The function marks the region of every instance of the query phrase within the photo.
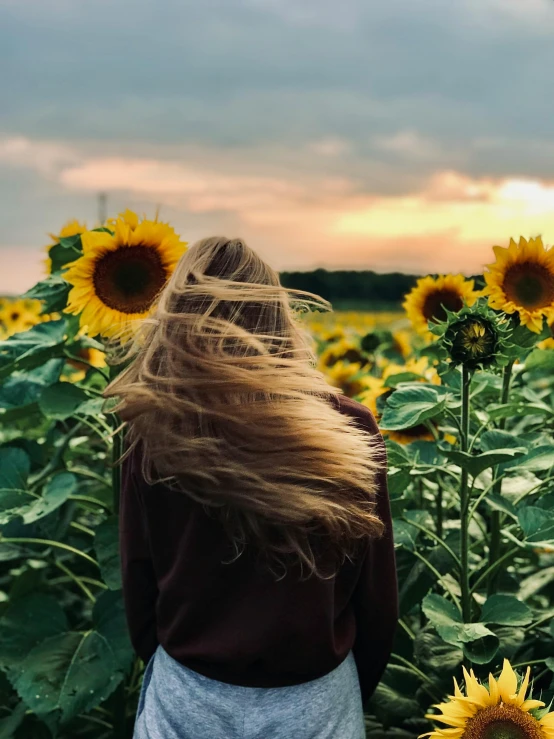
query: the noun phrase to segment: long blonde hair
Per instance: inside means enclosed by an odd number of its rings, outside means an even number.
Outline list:
[[[296,315],[314,305],[328,310],[331,304],[313,293],[282,287],[278,274],[241,240],[216,237],[198,241],[185,253],[157,299],[151,316],[141,322],[133,340],[108,360],[110,364],[125,363],[125,367],[104,391],[104,396],[119,398],[112,411],[119,412],[127,427],[128,455],[140,441],[143,477],[150,486],[159,481],[191,497],[221,521],[239,556],[250,540],[267,561],[285,565],[290,559],[322,578],[316,559],[317,540],[325,553],[333,552],[337,559],[331,577],[346,558],[351,559],[361,545],[383,533],[383,524],[375,513],[376,471],[381,463],[373,437],[328,401],[340,394],[317,368],[312,339]]]

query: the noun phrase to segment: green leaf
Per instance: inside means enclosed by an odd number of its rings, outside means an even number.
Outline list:
[[[21,515],[25,524],[29,524],[46,516],[61,506],[77,488],[77,478],[72,473],[66,472],[61,472],[53,477],[47,485],[41,497],[35,498],[31,504],[26,506],[19,511],[17,515]]]
[[[482,623],[462,623],[459,611],[453,604],[441,596],[430,594],[423,600],[422,609],[443,640],[448,644],[462,648],[466,656],[472,655],[471,659],[480,664],[490,661],[498,649],[499,643],[499,638]]]
[[[8,448],[0,448],[0,525],[5,524],[16,515],[20,508],[33,503],[36,497],[27,492],[27,480],[30,468],[30,461],[26,452],[19,448]]]
[[[435,467],[444,462],[444,456],[442,452],[438,447],[435,441],[429,441],[419,440],[411,443],[407,448],[412,460],[412,464],[416,466],[426,466]]]
[[[520,458],[514,464],[506,465],[509,467],[517,466],[518,470],[525,470],[534,472],[543,471],[548,471],[554,464],[554,447],[550,444],[539,446],[531,450],[524,456]]]
[[[481,614],[481,621],[484,623],[490,623],[508,626],[523,626],[532,622],[533,616],[531,609],[524,603],[519,600],[514,596],[502,594],[496,594],[490,596],[483,606]]]
[[[511,662],[520,648],[524,641],[526,636],[526,632],[523,628],[515,627],[499,627],[494,629],[496,634],[499,638],[500,642],[499,651],[503,658],[508,658]]]
[[[463,644],[463,651],[465,656],[473,662],[477,664],[487,664],[494,658],[498,651],[500,645],[500,641],[497,635],[487,629],[481,623],[467,626],[481,626],[486,633],[478,633],[478,630],[475,630],[475,636]]]
[[[121,590],[109,590],[103,592],[98,598],[94,606],[92,616],[96,629],[109,643],[119,667],[125,672],[129,670],[134,658],[134,651],[129,636],[123,599]]]
[[[509,432],[498,429],[487,431],[480,435],[479,440],[480,447],[485,451],[501,450],[514,448],[522,448],[527,447],[527,444],[519,437]]]
[[[476,477],[485,470],[512,459],[522,456],[526,452],[526,448],[500,449],[488,451],[479,454],[473,455],[467,452],[449,449],[445,447],[441,447],[442,454],[463,469],[466,469],[472,477]]]
[[[554,541],[554,511],[549,511],[534,507],[526,506],[518,511],[518,517],[521,528],[526,538],[527,542],[537,545],[543,543],[547,545]]]
[[[28,476],[30,471],[30,460],[28,454],[22,449],[14,447],[4,447],[0,449],[0,490],[11,490],[22,491],[26,489]]]
[[[505,513],[517,521],[517,514],[514,505],[501,494],[489,493],[484,500],[485,504],[493,510],[500,511]]]
[[[0,720],[0,739],[13,739],[14,733],[22,723],[25,717],[27,709],[26,705],[20,701],[10,715]]]
[[[554,582],[554,566],[539,569],[527,577],[520,581],[518,595],[521,600],[525,600],[535,595],[543,589],[544,587],[549,586]]]
[[[26,297],[43,301],[41,314],[60,312],[67,306],[67,301],[68,295],[71,289],[71,285],[58,275],[49,275],[48,278],[39,282],[22,295]]]
[[[119,550],[119,545],[118,516],[110,516],[96,528],[95,535],[94,545],[103,579],[111,590],[120,590],[122,585],[121,578]]]
[[[402,495],[408,487],[410,483],[410,473],[406,470],[395,468],[391,468],[389,465],[387,475],[388,489],[391,496]]]
[[[414,697],[419,681],[408,668],[400,666],[389,664],[377,688],[370,701],[370,705],[374,714],[382,720],[386,717],[393,716],[396,721],[419,715],[420,707]]]
[[[105,638],[94,631],[83,632],[69,632],[46,639],[32,650],[22,662],[17,670],[12,671],[10,677],[20,697],[34,713],[42,717],[57,709],[61,711],[61,723],[66,723],[80,713],[87,712],[104,701],[113,691],[121,680],[123,674],[118,671],[114,655]]]
[[[525,360],[525,371],[534,370],[541,370],[549,372],[554,371],[554,352],[548,348],[548,350],[534,349]]]
[[[47,321],[37,324],[26,331],[15,334],[0,342],[0,379],[6,376],[16,369],[29,369],[28,361],[38,354],[41,363],[54,356],[58,356],[62,350],[67,327],[67,322],[65,317],[57,320]]]
[[[405,466],[412,467],[412,461],[407,447],[396,442],[386,438],[387,458],[389,466],[401,468]]]
[[[386,387],[391,388],[395,388],[401,383],[415,382],[420,380],[422,376],[416,373],[412,372],[401,372],[396,374],[387,376],[386,383]]]
[[[59,382],[44,389],[39,399],[39,406],[46,417],[64,420],[72,416],[81,404],[87,401],[89,397],[84,390],[70,382]]]
[[[62,633],[67,630],[67,620],[64,612],[58,602],[53,596],[38,592],[33,592],[8,603],[7,607],[0,619],[0,664],[3,668],[17,666],[34,647],[46,638]]]
[[[530,402],[523,399],[519,402],[513,402],[506,404],[492,403],[487,406],[487,412],[492,420],[496,420],[513,417],[515,418],[536,415],[553,416],[554,410],[546,404],[541,402]]]
[[[421,666],[439,673],[444,672],[448,674],[455,672],[463,658],[463,652],[461,648],[445,643],[440,637],[433,633],[423,631],[419,631],[414,642],[414,655]]]
[[[434,626],[449,626],[456,623],[461,623],[461,614],[455,605],[443,597],[436,594],[429,594],[424,599],[422,605],[422,610],[429,620]]]
[[[9,410],[17,408],[24,408],[34,404],[39,398],[44,389],[44,385],[41,381],[33,380],[25,375],[18,375],[9,378],[3,382],[0,388],[0,409],[4,409]],[[0,417],[4,420],[5,412]]]
[[[412,386],[402,386],[395,390],[388,398],[380,425],[385,430],[400,430],[410,428],[419,424],[428,419],[435,418],[443,412],[446,400],[444,394],[438,391],[436,387],[426,386],[419,383]]]

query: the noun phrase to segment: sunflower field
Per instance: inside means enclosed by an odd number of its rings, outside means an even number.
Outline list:
[[[546,248],[539,237],[496,247],[482,277],[471,281],[458,274],[422,277],[395,313],[313,312],[299,316],[312,339],[318,366],[332,384],[373,410],[388,445],[389,487],[394,518],[401,612],[393,656],[366,713],[367,736],[411,739],[426,734],[439,739],[554,739],[554,335],[554,249]],[[106,346],[116,337],[122,341],[152,309],[153,298],[165,283],[187,246],[169,225],[124,212],[97,229],[72,221],[48,244],[44,279],[22,296],[0,301],[0,739],[130,738],[144,666],[134,655],[126,630],[118,557],[119,469],[113,463],[121,451],[123,429],[101,394],[116,370],[106,362]]]

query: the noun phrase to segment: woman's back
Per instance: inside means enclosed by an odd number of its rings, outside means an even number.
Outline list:
[[[121,510],[121,552],[126,610],[133,646],[146,664],[160,644],[174,660],[207,677],[234,685],[265,687],[293,685],[319,678],[336,668],[353,648],[364,701],[374,691],[389,657],[398,616],[396,573],[384,459],[378,476],[377,513],[385,525],[385,535],[366,544],[362,556],[351,562],[346,560],[334,579],[300,578],[295,567],[277,582],[270,572],[259,568],[250,547],[233,561],[235,553],[218,519],[208,515],[201,504],[159,482],[150,487],[141,477],[140,443],[123,463]],[[331,402],[370,434],[380,436],[370,410],[345,396],[331,396]]]

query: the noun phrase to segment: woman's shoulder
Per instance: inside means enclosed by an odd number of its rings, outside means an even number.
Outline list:
[[[341,413],[354,417],[373,433],[379,433],[379,429],[375,417],[369,408],[358,401],[343,394],[331,395],[333,403]]]

